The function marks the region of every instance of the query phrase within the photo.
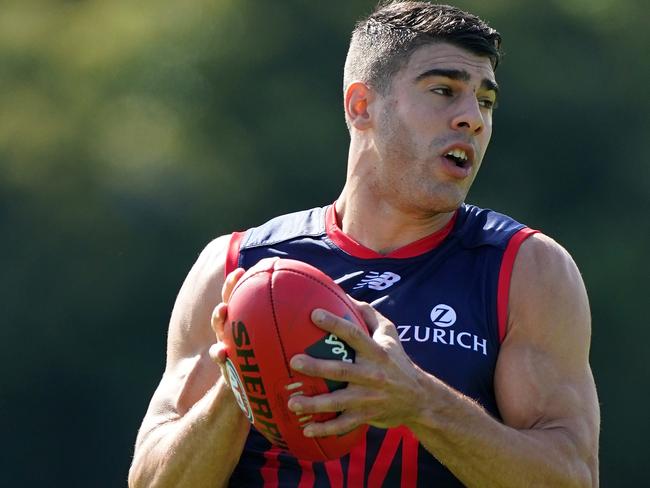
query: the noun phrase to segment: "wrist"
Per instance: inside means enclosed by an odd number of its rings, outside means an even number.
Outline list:
[[[235,394],[222,374],[216,382],[211,391],[209,407],[210,415],[217,411],[224,415],[228,415],[228,417],[236,421],[244,420],[247,424],[248,421],[238,403]]]
[[[453,406],[451,404],[450,388],[436,377],[424,371],[416,366],[416,378],[418,386],[418,391],[413,400],[413,411],[404,424],[407,427],[414,433],[424,428],[428,430],[435,429],[441,429],[447,414]]]

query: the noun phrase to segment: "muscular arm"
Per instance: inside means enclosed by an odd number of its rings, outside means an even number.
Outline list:
[[[425,447],[440,459],[468,486],[598,486],[598,444],[599,412],[594,382],[588,362],[590,335],[590,314],[584,286],[574,263],[565,251],[546,236],[533,236],[522,246],[513,271],[510,299],[509,330],[500,352],[495,375],[495,388],[498,404],[504,424],[494,421],[476,404],[447,387],[438,385],[426,388],[432,405],[410,426]]]
[[[215,334],[211,327],[211,316],[215,305],[221,301],[225,258],[229,236],[224,236],[214,241],[204,250],[188,275],[180,291],[171,317],[168,336],[166,369],[149,406],[137,438],[133,462],[129,474],[129,487],[215,487],[225,485],[240,456],[248,429],[248,423],[239,409],[228,387],[221,377],[220,369],[209,356],[210,346],[216,342]]]
[[[495,375],[495,390],[503,424],[494,419],[478,404],[414,365],[403,351],[392,324],[368,306],[361,307],[373,336],[373,341],[358,333],[344,320],[329,316],[314,322],[344,339],[357,350],[357,363],[353,365],[326,363],[302,355],[293,359],[291,365],[307,373],[351,382],[347,389],[311,398],[297,397],[290,401],[290,408],[298,412],[345,411],[335,420],[306,427],[306,435],[326,435],[344,431],[364,422],[380,427],[390,427],[402,424],[410,428],[423,446],[445,465],[467,486],[519,487],[524,486],[597,486],[599,411],[594,383],[588,361],[590,334],[590,315],[585,289],[576,267],[567,252],[548,237],[535,235],[523,244],[516,259],[511,284],[508,332],[500,352]]]

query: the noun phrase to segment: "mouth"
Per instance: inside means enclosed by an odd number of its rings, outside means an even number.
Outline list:
[[[457,143],[445,149],[442,154],[443,157],[459,168],[466,169],[470,168],[473,164],[474,156],[474,151],[471,145],[465,144],[459,144]]]

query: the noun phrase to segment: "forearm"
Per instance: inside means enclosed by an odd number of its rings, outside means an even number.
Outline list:
[[[569,487],[598,486],[597,467],[590,466],[588,456],[581,452],[561,426],[549,426],[531,429],[519,430],[503,424],[493,418],[478,404],[432,377],[423,373],[426,379],[425,393],[427,408],[423,409],[420,416],[408,425],[423,446],[445,465],[468,487],[498,486],[504,487],[538,486]]]
[[[129,486],[133,488],[192,487],[192,488],[225,486],[241,454],[248,430],[248,423],[233,399],[228,387],[221,378],[215,386],[182,417],[155,426],[138,441],[132,466],[129,475]]]

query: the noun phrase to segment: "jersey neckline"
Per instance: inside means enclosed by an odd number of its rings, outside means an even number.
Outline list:
[[[432,250],[442,243],[452,230],[456,221],[458,214],[458,209],[454,214],[450,220],[444,227],[433,233],[409,244],[394,250],[387,254],[381,254],[361,244],[343,232],[339,226],[334,203],[326,209],[325,218],[326,232],[331,241],[342,250],[354,257],[364,259],[379,259],[383,258],[402,259],[416,257]]]

